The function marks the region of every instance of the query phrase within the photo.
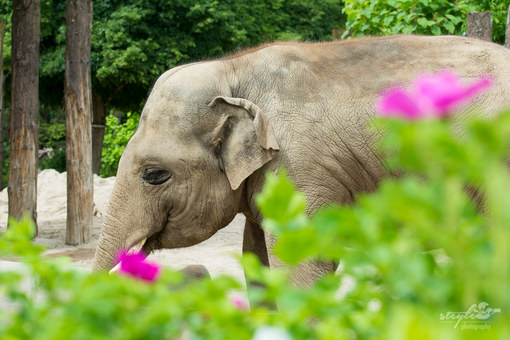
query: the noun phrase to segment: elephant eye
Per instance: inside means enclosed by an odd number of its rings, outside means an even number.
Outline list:
[[[164,183],[170,179],[172,175],[172,173],[168,171],[163,170],[147,169],[146,169],[142,175],[142,179],[146,182],[153,185],[159,185]]]

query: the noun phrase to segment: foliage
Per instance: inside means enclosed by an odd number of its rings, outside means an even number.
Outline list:
[[[128,113],[126,122],[122,124],[119,123],[118,118],[111,114],[106,117],[106,126],[102,154],[101,171],[100,173],[102,177],[106,177],[115,176],[120,158],[129,140],[136,130],[139,120],[139,115]]]
[[[503,320],[503,315],[496,314],[490,320],[490,331],[462,331],[470,322],[461,320],[455,329],[456,320],[440,323],[441,314],[445,319],[448,312],[465,312],[473,305],[483,314],[484,301],[501,312],[510,308],[510,297],[505,293],[510,282],[509,255],[507,245],[510,240],[510,214],[506,206],[510,196],[510,176],[506,163],[509,152],[510,112],[492,120],[472,119],[462,125],[459,133],[459,122],[432,120],[411,123],[397,120],[376,120],[377,130],[391,131],[383,136],[380,143],[383,151],[388,155],[387,165],[390,172],[409,174],[405,177],[385,179],[376,193],[359,197],[357,203],[351,207],[327,207],[316,213],[311,219],[307,219],[303,196],[288,183],[284,175],[269,176],[267,185],[258,199],[260,208],[265,217],[264,228],[271,230],[279,237],[274,252],[291,267],[307,259],[341,260],[343,269],[339,280],[353,280],[354,286],[347,292],[337,291],[347,312],[338,312],[335,324],[341,329],[351,329],[360,339],[375,338],[492,338],[497,339],[509,336],[510,328]],[[475,184],[478,190],[474,202],[471,196]]]
[[[41,22],[40,47],[39,84],[40,100],[43,111],[48,111],[63,118],[62,105],[63,101],[64,89],[65,55],[65,46],[66,32],[65,28],[66,18],[66,1],[45,0],[41,0]],[[45,121],[51,124],[52,115]],[[48,110],[48,108],[54,108],[54,110]],[[10,86],[6,88],[9,90]]]
[[[0,309],[0,338],[5,339],[152,339],[177,338],[185,328],[204,334],[219,334],[211,338],[227,338],[227,329],[247,338],[247,330],[243,327],[245,315],[228,303],[224,293],[229,289],[239,289],[240,285],[231,279],[223,278],[213,281],[202,281],[183,286],[183,278],[181,274],[166,270],[157,285],[150,285],[121,276],[110,276],[106,273],[97,273],[89,274],[69,267],[69,262],[62,258],[54,262],[41,256],[41,247],[35,246],[28,241],[33,236],[34,225],[26,218],[19,223],[13,223],[0,239],[0,251],[2,255],[15,253],[22,256],[28,274],[8,272],[0,272],[0,291],[11,303],[11,310]],[[33,293],[27,288],[27,275],[37,288]]]
[[[466,13],[474,11],[475,7],[467,0],[452,1],[440,0],[405,0],[401,1],[393,0],[388,1],[376,0],[346,0],[344,10],[347,15],[346,36],[351,30],[353,36],[374,35],[389,35],[402,33],[407,34],[425,34],[430,35],[453,34],[460,34],[465,31],[466,25],[465,21]]]
[[[57,148],[65,146],[66,128],[64,123],[57,123],[51,124],[42,122],[40,126],[39,139],[39,144],[40,148]]]
[[[248,289],[252,310],[237,307],[227,299],[231,290],[240,288],[239,284],[226,277],[182,284],[182,275],[165,269],[157,282],[150,284],[121,276],[110,276],[98,273],[86,274],[69,268],[62,259],[55,261],[40,257],[41,249],[29,243],[34,228],[28,220],[13,224],[0,238],[0,254],[19,255],[26,265],[37,290],[22,290],[23,275],[0,272],[0,293],[13,303],[14,310],[0,313],[0,338],[29,338],[37,335],[38,339],[178,338],[183,332],[193,339],[251,339],[256,332],[290,333],[293,339],[500,339],[510,337],[510,326],[503,317],[510,308],[510,297],[507,293],[510,282],[510,255],[507,247],[510,241],[510,212],[507,207],[510,197],[510,175],[506,163],[509,152],[510,112],[490,119],[400,121],[393,119],[376,119],[373,129],[388,131],[379,141],[380,151],[386,153],[388,172],[407,175],[383,180],[377,193],[360,195],[353,206],[328,206],[307,218],[307,201],[281,170],[278,175],[268,174],[266,184],[256,199],[260,210],[265,217],[263,227],[278,237],[274,251],[291,270],[306,260],[340,261],[339,271],[321,278],[312,288],[299,288],[291,284],[289,271],[270,270],[262,266],[254,256],[245,256],[242,261],[247,280],[264,284]],[[465,327],[485,325],[491,329],[469,330]],[[278,304],[277,314],[267,306]],[[473,306],[474,310],[464,315]]]
[[[495,42],[503,44],[505,40],[506,19],[510,0],[477,0],[473,1],[463,0],[452,1],[440,0],[405,0],[401,1],[393,0],[388,1],[376,0],[346,0],[344,10],[347,16],[346,31],[345,36],[351,32],[353,36],[404,34],[422,34],[429,35],[452,34],[460,35],[466,31],[466,19],[467,13],[478,11],[488,11],[492,13],[493,21],[493,37]]]

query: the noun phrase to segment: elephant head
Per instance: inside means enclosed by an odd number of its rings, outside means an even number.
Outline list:
[[[234,98],[227,83],[221,61],[195,64],[168,71],[159,78],[151,92],[142,113],[137,130],[129,142],[121,158],[107,216],[103,226],[95,257],[94,268],[99,270],[112,268],[117,250],[128,248],[146,239],[142,249],[147,253],[155,249],[184,247],[196,244],[208,238],[231,221],[240,210],[247,177],[271,159],[279,148],[272,128],[264,112],[254,103],[244,98]]]

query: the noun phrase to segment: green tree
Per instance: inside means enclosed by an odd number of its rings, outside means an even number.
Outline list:
[[[115,176],[117,171],[119,161],[125,147],[137,128],[139,120],[139,115],[133,115],[132,113],[128,113],[126,122],[122,124],[119,124],[118,119],[113,115],[106,116],[106,128],[103,148],[102,153],[101,176],[106,177]]]

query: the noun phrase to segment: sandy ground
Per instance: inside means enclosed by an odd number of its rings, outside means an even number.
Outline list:
[[[95,249],[103,220],[107,210],[108,203],[115,179],[111,178],[104,179],[94,176],[94,223],[91,242],[78,246],[69,246],[65,245],[66,219],[66,174],[51,170],[43,170],[38,177],[38,199],[37,204],[39,233],[34,243],[45,245],[47,249],[44,254],[50,257],[59,256],[69,256],[76,266],[88,268],[92,266]],[[213,278],[223,274],[232,276],[244,284],[245,280],[243,271],[236,257],[241,254],[244,219],[243,215],[238,215],[231,224],[221,230],[209,239],[197,245],[188,248],[160,250],[150,255],[149,259],[162,265],[178,269],[191,264],[202,264],[207,268]],[[0,232],[6,229],[8,212],[8,199],[7,188],[0,192]],[[0,269],[15,266],[15,263],[7,263],[0,260]]]

